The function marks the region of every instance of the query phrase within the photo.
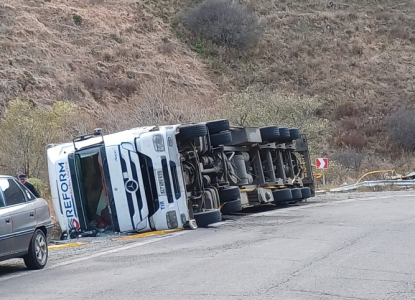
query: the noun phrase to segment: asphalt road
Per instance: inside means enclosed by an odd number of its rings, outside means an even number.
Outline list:
[[[253,215],[236,216],[219,227],[178,232],[170,235],[129,241],[122,244],[106,243],[96,244],[87,251],[80,249],[78,253],[54,249],[47,267],[43,271],[27,272],[19,261],[0,265],[0,294],[2,299],[29,299],[33,300],[49,298],[58,299],[167,299],[171,300],[196,299],[335,299],[415,299],[415,192],[403,192],[344,195],[324,195],[307,204],[279,209],[265,209]]]

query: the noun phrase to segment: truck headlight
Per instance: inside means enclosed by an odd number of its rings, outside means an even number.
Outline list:
[[[165,151],[164,140],[162,135],[160,134],[157,134],[153,135],[153,143],[155,151],[160,152],[161,152]]]
[[[170,211],[166,213],[166,219],[169,230],[170,229],[178,228],[178,224],[177,215],[175,211]]]

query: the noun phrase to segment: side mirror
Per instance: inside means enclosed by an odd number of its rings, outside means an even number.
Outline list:
[[[96,135],[102,135],[102,128],[98,128],[94,129],[94,130],[93,134]]]

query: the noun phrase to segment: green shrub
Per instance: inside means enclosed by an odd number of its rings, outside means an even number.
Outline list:
[[[343,149],[339,151],[332,155],[332,159],[336,161],[343,167],[349,170],[356,172],[360,171],[361,166],[363,159],[363,154],[360,152],[353,149]]]
[[[389,139],[396,144],[401,146],[409,150],[415,150],[415,135],[414,131],[415,125],[415,111],[408,109],[401,109],[389,115],[386,120],[387,126],[387,131]]]
[[[220,45],[224,45],[239,48],[247,48],[253,44],[258,38],[261,32],[261,28],[259,20],[254,11],[250,10],[242,4],[227,0],[206,0],[189,11],[184,18],[184,26],[197,35],[214,42]]]
[[[79,14],[74,14],[73,16],[73,20],[75,24],[76,25],[80,26],[82,24],[83,20],[82,16],[78,15]]]
[[[38,192],[41,197],[47,199],[51,198],[50,197],[50,190],[48,184],[47,184],[43,181],[41,179],[32,177],[33,178],[28,178],[27,181],[31,183],[35,188]]]

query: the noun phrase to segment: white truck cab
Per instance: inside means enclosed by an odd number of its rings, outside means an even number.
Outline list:
[[[85,231],[93,229],[106,229],[119,232],[163,230],[183,227],[189,220],[189,213],[186,201],[187,197],[181,170],[180,159],[176,142],[175,136],[178,125],[157,127],[153,126],[136,128],[103,136],[101,130],[95,130],[93,134],[81,136],[74,139],[72,143],[47,145],[48,170],[54,209],[63,232],[68,234],[72,231]]]

